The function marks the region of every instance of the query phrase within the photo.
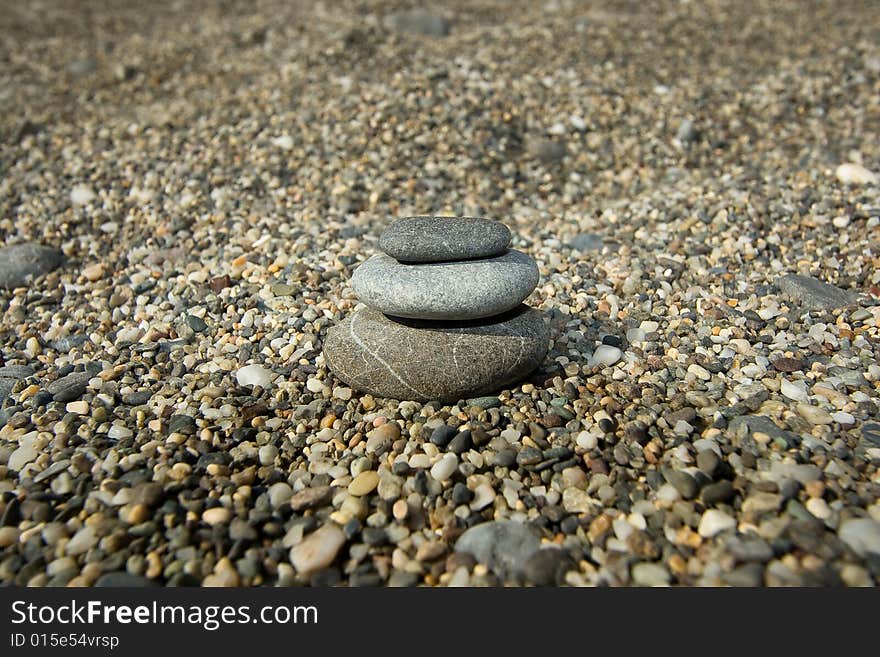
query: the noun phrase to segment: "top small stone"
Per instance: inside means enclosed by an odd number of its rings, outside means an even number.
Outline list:
[[[380,237],[379,247],[387,254],[401,262],[437,262],[489,257],[501,254],[507,249],[511,238],[510,230],[499,222],[483,218],[463,217],[414,216],[399,219],[390,224]]]

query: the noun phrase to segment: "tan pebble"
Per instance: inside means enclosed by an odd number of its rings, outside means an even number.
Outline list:
[[[169,477],[176,481],[180,481],[187,477],[191,471],[191,465],[180,462],[173,465],[169,472]]]
[[[4,548],[12,546],[18,541],[19,535],[19,528],[11,526],[8,526],[0,528],[0,548]]]
[[[337,525],[328,522],[310,534],[301,542],[292,548],[290,554],[290,561],[298,573],[305,575],[328,566],[333,562],[345,542],[345,535]]]
[[[129,512],[127,520],[130,524],[135,525],[145,522],[150,518],[150,512],[148,507],[143,504],[137,504],[132,506]]]
[[[223,507],[214,507],[204,511],[202,514],[202,520],[206,523],[213,526],[214,525],[228,522],[231,518],[231,514],[230,510]]]
[[[148,566],[144,576],[151,578],[156,578],[160,576],[162,572],[162,564],[161,559],[157,552],[152,551],[147,554],[146,559]]]
[[[409,509],[407,502],[402,499],[398,499],[394,504],[392,508],[392,512],[393,516],[396,520],[401,521],[407,517]]]
[[[37,393],[40,389],[39,385],[34,384],[29,386],[22,390],[19,396],[19,402],[23,402]]]
[[[329,414],[323,418],[320,423],[320,428],[323,429],[332,427],[337,418],[334,414]]]
[[[357,475],[351,482],[348,487],[348,491],[353,495],[360,496],[366,495],[372,492],[378,486],[379,480],[379,476],[376,471],[368,470]]]
[[[240,585],[240,579],[237,573],[234,571],[225,570],[218,573],[211,574],[204,578],[202,585],[204,587],[235,587]]]
[[[823,497],[825,489],[825,484],[821,481],[817,481],[813,480],[806,483],[804,487],[806,492],[809,497],[814,498],[818,498]]]
[[[96,281],[103,277],[105,268],[103,263],[96,263],[83,269],[82,272],[83,277],[92,282]]]
[[[68,402],[65,407],[67,412],[79,415],[85,415],[89,413],[89,405],[86,401],[81,400],[77,401]]]
[[[429,541],[420,545],[416,553],[416,560],[420,562],[433,561],[437,559],[445,553],[446,547],[442,542],[436,541]]]
[[[224,476],[228,474],[229,470],[228,466],[220,464],[212,463],[207,466],[206,471],[208,475],[213,476]]]

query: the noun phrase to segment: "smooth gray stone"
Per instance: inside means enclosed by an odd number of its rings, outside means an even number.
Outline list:
[[[523,377],[540,364],[549,347],[549,332],[541,311],[521,305],[515,310],[490,320],[462,322],[443,322],[390,318],[373,309],[362,308],[328,331],[324,344],[324,358],[332,372],[351,387],[383,397],[404,400],[452,402],[494,392]]]
[[[503,224],[494,220],[472,217],[451,217],[415,216],[398,219],[391,223],[380,236],[379,245],[382,251],[399,261],[408,262],[436,262],[488,257],[503,254],[511,241],[510,230]]]
[[[63,254],[56,249],[33,243],[22,243],[0,248],[0,287],[9,289],[22,286],[30,280],[55,269],[63,262]]]
[[[535,262],[526,254],[509,249],[503,255],[491,258],[442,263],[404,264],[385,254],[374,255],[354,271],[351,281],[354,291],[363,303],[384,313],[398,317],[419,319],[468,320],[494,316],[512,309],[519,305],[538,285],[539,275]]]
[[[523,575],[529,558],[540,549],[540,538],[537,531],[524,523],[509,520],[487,522],[472,527],[463,533],[455,544],[455,551],[469,553],[480,563],[484,564],[501,577],[507,579]]]
[[[777,279],[777,286],[785,294],[809,308],[820,310],[831,310],[847,306],[853,303],[854,299],[852,294],[833,285],[821,281],[813,277],[798,275],[787,275]]]
[[[423,8],[416,8],[396,12],[387,16],[385,22],[388,28],[401,32],[420,35],[441,37],[450,34],[450,23],[441,16],[434,14]]]
[[[11,365],[0,367],[0,402],[4,398],[9,395],[17,382],[30,376],[34,373],[34,369],[26,365]]]

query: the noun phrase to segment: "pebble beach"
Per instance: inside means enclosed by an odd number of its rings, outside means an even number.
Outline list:
[[[425,5],[372,1],[0,2],[0,583],[33,586],[873,586],[880,582],[880,124],[880,4],[868,1],[457,1]],[[483,396],[453,402],[398,400],[362,393],[337,378],[321,353],[328,332],[362,307],[350,281],[358,267],[379,252],[379,237],[391,220],[425,214],[493,218],[510,228],[512,248],[535,260],[541,280],[524,303],[542,312],[549,332],[549,352],[527,378]],[[458,367],[426,343],[419,376]]]

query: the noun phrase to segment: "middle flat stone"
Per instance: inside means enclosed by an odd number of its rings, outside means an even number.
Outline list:
[[[530,256],[515,250],[509,250],[500,256],[480,259],[434,263],[404,264],[384,254],[374,255],[355,270],[351,280],[354,291],[363,303],[386,314],[405,318],[462,320],[483,318],[499,314],[518,306],[537,286],[539,279],[538,268]]]

